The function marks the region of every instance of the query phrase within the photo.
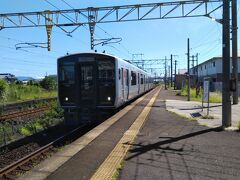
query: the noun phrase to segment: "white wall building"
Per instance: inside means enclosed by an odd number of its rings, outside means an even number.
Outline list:
[[[211,79],[211,81],[212,89],[215,90],[221,91],[222,85],[222,76],[223,78],[222,69],[222,57],[214,57],[190,69],[190,74],[192,75],[196,75],[201,83],[205,77],[210,77]],[[240,88],[240,57],[238,57],[238,76],[239,81],[238,82]],[[232,67],[232,62],[230,62],[230,67]],[[230,72],[232,73],[232,68],[230,68]]]

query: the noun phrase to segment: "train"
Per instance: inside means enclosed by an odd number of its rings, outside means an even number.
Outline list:
[[[85,123],[95,118],[97,112],[106,112],[115,110],[126,104],[128,102],[154,88],[153,77],[143,70],[127,61],[112,55],[103,53],[91,52],[89,53],[78,53],[64,56],[57,59],[58,87],[58,98],[60,105],[64,110],[64,117],[66,124],[73,125]]]

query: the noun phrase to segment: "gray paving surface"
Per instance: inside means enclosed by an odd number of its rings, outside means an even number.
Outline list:
[[[61,179],[65,180],[67,179],[72,180],[77,179],[75,180],[82,179],[89,179],[110,153],[120,139],[124,133],[131,125],[143,109],[146,106],[150,99],[157,90],[152,91],[145,99],[138,104],[118,121],[109,128],[82,150],[74,156],[46,179],[56,179],[60,180]]]
[[[159,99],[155,102],[148,119],[132,147],[124,163],[123,168],[120,172],[118,179],[125,180],[131,179],[132,180],[137,179],[141,180],[154,179],[181,179],[185,180],[192,179],[240,179],[240,133],[232,131],[223,131],[217,128],[210,128],[200,125],[196,122],[187,120],[173,113],[166,111],[164,99],[175,99],[166,91],[161,91]]]
[[[201,116],[197,117],[192,116],[195,114],[206,116],[207,114],[207,103],[204,103],[205,108],[203,110],[202,107],[202,103],[200,102],[192,101],[172,100],[167,100],[166,102],[167,110],[189,118],[193,118],[194,117],[201,125],[205,125],[209,127],[217,127],[222,125],[222,104],[220,103],[210,103],[209,114],[209,115],[213,117],[213,119],[203,119]],[[238,125],[240,122],[240,104],[236,105],[232,105],[232,127],[228,128],[229,129],[233,129],[231,130],[237,129]]]

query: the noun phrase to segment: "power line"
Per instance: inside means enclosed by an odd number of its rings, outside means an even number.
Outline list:
[[[67,14],[65,15],[61,13],[60,12],[61,15],[73,23],[74,23],[76,22],[72,19],[73,18],[68,15]],[[43,0],[58,10],[61,10],[59,8],[47,0]]]
[[[206,42],[195,46],[192,48],[190,49],[193,50],[198,49],[198,48],[206,45],[214,42],[219,41],[220,43],[221,39],[214,39],[216,40]]]
[[[100,26],[96,25],[96,26],[106,34],[112,38],[114,38],[114,36],[113,36],[102,28]],[[124,45],[121,44],[123,43],[118,43],[119,45],[123,47],[123,48],[128,54],[130,57],[130,54],[133,54],[131,53],[130,52]],[[75,8],[64,0],[60,0],[63,2],[68,6],[74,10]],[[100,38],[100,36],[94,32],[95,35]],[[88,30],[85,26],[83,27]],[[117,49],[116,46],[115,49]]]
[[[222,45],[220,44],[217,45],[213,47],[213,48],[203,54],[205,55],[201,57],[203,58],[201,59],[207,58],[205,57],[209,56],[210,53],[214,53],[217,49],[218,51],[218,48]]]
[[[20,63],[21,66],[23,63],[26,64],[33,66],[38,66],[39,68],[39,65],[43,65],[50,66],[48,65],[53,65],[55,64],[44,63],[38,62],[34,62],[21,59],[13,58],[8,57],[0,56],[1,59],[0,62],[3,62],[2,58],[3,59],[9,60],[4,62],[10,62],[8,61],[16,63]]]

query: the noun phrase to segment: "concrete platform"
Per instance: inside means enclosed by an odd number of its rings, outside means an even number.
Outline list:
[[[156,179],[184,180],[201,179],[226,179],[237,180],[240,176],[240,133],[233,131],[224,131],[218,128],[211,128],[199,125],[197,121],[193,121],[177,115],[166,110],[165,100],[169,98],[169,91],[161,91],[158,99],[154,104],[151,110],[149,117],[132,146],[128,154],[123,163],[123,167],[117,179],[124,180],[128,180],[133,179],[137,180]]]
[[[124,109],[73,143],[20,178],[23,179],[113,179],[164,179],[239,179],[240,175],[240,133],[233,131],[224,131],[218,128],[211,128],[200,125],[196,122],[177,115],[166,110],[166,99],[172,99],[185,100],[181,97],[175,96],[175,92],[162,90],[159,92],[159,88],[157,88]]]
[[[185,117],[190,118],[197,121],[200,125],[204,125],[210,127],[218,127],[222,125],[222,107],[221,103],[210,103],[209,114],[212,118],[213,119],[204,119],[203,117],[207,115],[207,103],[204,103],[204,107],[202,110],[202,103],[200,102],[192,101],[172,100],[166,100],[166,107],[168,111],[173,112],[180,115],[181,116]],[[238,130],[238,125],[240,122],[240,104],[236,105],[232,105],[232,127],[226,129],[233,130]],[[199,116],[196,115],[201,115]]]

